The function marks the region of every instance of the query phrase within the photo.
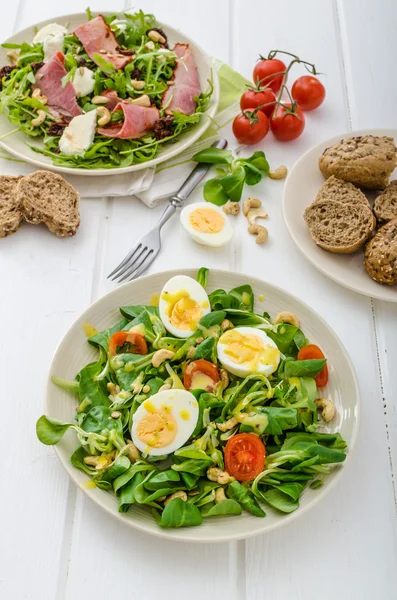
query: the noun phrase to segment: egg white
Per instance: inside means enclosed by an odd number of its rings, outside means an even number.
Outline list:
[[[140,406],[134,414],[131,430],[131,438],[137,448],[142,452],[151,456],[158,456],[167,455],[172,453],[185,444],[192,434],[197,423],[199,412],[198,404],[193,394],[185,390],[177,389],[172,389],[156,393],[147,400],[159,410],[165,406],[172,407],[170,413],[175,417],[177,431],[176,435],[172,442],[166,446],[159,448],[150,447],[137,436],[137,429],[140,422],[149,412],[145,406],[145,400]],[[181,415],[181,411],[188,411],[184,415],[190,414],[188,419],[184,419]]]
[[[227,216],[222,209],[215,205],[205,202],[197,202],[184,207],[180,214],[180,219],[183,226],[193,240],[200,244],[215,247],[219,247],[229,242],[233,235],[234,231],[229,218]],[[196,231],[190,222],[190,215],[196,210],[201,208],[210,209],[222,216],[223,220],[223,227],[219,232],[213,233],[203,233]]]
[[[204,289],[197,281],[190,277],[182,275],[179,275],[172,278],[166,283],[161,292],[159,302],[159,307],[160,317],[164,325],[169,332],[176,337],[181,338],[186,338],[190,336],[194,333],[194,329],[185,330],[179,329],[173,324],[171,322],[167,312],[169,304],[163,297],[163,292],[167,292],[171,294],[176,294],[182,290],[187,291],[189,294],[191,299],[199,304],[201,311],[201,317],[209,313],[211,309],[208,297]]]
[[[259,362],[255,371],[252,371],[252,365],[246,363],[238,364],[232,361],[230,357],[226,353],[227,345],[221,342],[222,336],[218,342],[217,351],[219,360],[225,369],[236,376],[244,378],[253,373],[259,373],[264,375],[267,377],[277,370],[280,360],[280,354],[274,364],[266,364]],[[262,341],[264,346],[270,346],[277,349],[277,346],[273,340],[262,330],[252,327],[237,327],[232,330],[237,331],[244,336],[245,335],[255,335]]]

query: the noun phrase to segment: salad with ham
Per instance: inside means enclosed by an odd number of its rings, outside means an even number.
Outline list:
[[[44,139],[41,148],[26,142],[35,151],[50,157],[55,165],[89,169],[126,167],[153,159],[164,144],[174,141],[184,132],[198,123],[211,98],[212,86],[208,81],[208,90],[201,90],[197,66],[189,44],[177,43],[171,47],[164,31],[157,27],[154,16],[140,11],[134,14],[93,15],[87,8],[88,21],[73,30],[56,23],[47,24],[35,33],[31,40],[18,44],[5,44],[11,64],[0,68],[0,109],[17,128],[29,136]]]

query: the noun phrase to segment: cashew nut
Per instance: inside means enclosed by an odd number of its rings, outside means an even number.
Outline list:
[[[221,488],[217,488],[215,491],[215,504],[217,504],[227,499],[225,493],[224,489],[222,486]]]
[[[92,104],[97,105],[103,105],[108,103],[110,99],[105,96],[94,96],[91,101]]]
[[[285,311],[277,314],[275,318],[274,323],[277,324],[284,322],[295,326],[295,327],[299,327],[300,326],[300,322],[297,316],[290,312]]]
[[[41,95],[41,92],[39,88],[37,88],[33,90],[32,94],[32,98],[34,98],[38,100],[43,104],[47,104],[47,97],[43,95]]]
[[[171,389],[171,384],[167,383],[163,384],[159,389],[158,392],[165,391]]]
[[[111,418],[118,419],[116,418],[120,417],[121,413],[118,411],[113,411],[111,414]]]
[[[326,422],[330,422],[334,417],[336,413],[336,409],[334,405],[329,399],[324,398],[320,398],[315,400],[315,405],[316,403],[317,408],[321,409],[322,413],[322,419]]]
[[[140,455],[139,451],[135,445],[131,440],[127,440],[128,453],[128,457],[131,462],[134,462],[140,458]]]
[[[128,98],[126,101],[130,104],[131,104],[144,107],[150,107],[151,103],[150,99],[148,95],[145,94],[135,99]]]
[[[166,360],[168,360],[173,358],[175,353],[172,351],[165,349],[160,349],[155,352],[152,358],[152,365],[153,367],[157,368]]]
[[[196,350],[197,349],[193,346],[191,346],[188,351],[187,354],[187,358],[190,359],[194,357]]]
[[[19,57],[18,53],[13,50],[8,52],[7,51],[7,56],[9,59],[12,66],[17,66],[19,61]]]
[[[179,490],[167,497],[167,498],[164,502],[164,504],[165,506],[174,499],[177,498],[179,498],[185,502],[187,501],[187,495],[185,491],[181,490]]]
[[[144,88],[145,86],[145,82],[140,80],[131,80],[131,84],[134,89],[136,90],[140,90]]]
[[[234,327],[233,323],[229,320],[228,319],[224,319],[221,323],[221,329],[222,331],[226,331],[226,330],[231,328]]]
[[[94,466],[96,470],[102,470],[109,466],[113,460],[115,456],[115,451],[111,451],[110,453],[104,454],[100,456],[88,456],[84,457],[84,463],[90,466]]]
[[[249,211],[253,208],[259,208],[261,205],[261,201],[257,198],[251,197],[249,197],[243,201],[243,212],[245,216],[247,216]]]
[[[268,238],[268,232],[266,228],[257,224],[253,224],[248,227],[248,232],[251,234],[256,235],[256,243],[258,244],[262,244],[266,242]]]
[[[149,50],[153,50],[155,49],[155,45],[153,41],[151,41],[147,42],[144,46],[145,48]]]
[[[256,219],[261,218],[267,218],[268,214],[264,209],[260,208],[252,210],[250,210],[246,216],[250,225],[255,225],[256,223]]]
[[[225,432],[234,428],[238,423],[237,419],[235,417],[231,417],[229,420],[223,423],[216,423],[217,427],[221,432]]]
[[[198,345],[202,343],[204,340],[204,338],[202,337],[198,337],[196,340],[196,344]]]
[[[227,371],[223,369],[221,369],[220,372],[220,379],[222,383],[224,388],[226,388],[229,384],[229,377]]]
[[[288,172],[287,168],[285,165],[281,165],[281,166],[274,170],[270,170],[269,173],[269,177],[272,179],[282,179],[286,177]]]
[[[217,482],[218,483],[222,485],[224,485],[232,482],[236,479],[230,475],[227,471],[223,471],[220,469],[216,467],[210,467],[207,471],[207,478],[211,481]]]
[[[40,125],[45,121],[47,114],[44,110],[39,110],[38,112],[38,116],[30,122],[34,128]]]
[[[148,36],[153,42],[157,42],[162,44],[166,43],[166,40],[163,35],[161,35],[158,31],[154,30],[152,30],[148,32]]]
[[[104,106],[99,106],[96,110],[98,118],[99,117],[97,122],[99,126],[103,126],[110,122],[111,118],[111,115],[108,109]]]
[[[237,202],[233,202],[229,200],[223,207],[223,211],[227,214],[231,214],[235,216],[237,216],[240,212],[240,206]]]

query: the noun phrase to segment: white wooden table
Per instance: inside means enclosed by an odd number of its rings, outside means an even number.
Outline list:
[[[29,227],[0,242],[0,289],[2,389],[2,447],[0,531],[0,599],[71,600],[117,598],[196,600],[207,597],[246,600],[320,599],[389,600],[397,597],[396,496],[393,468],[397,463],[397,405],[395,381],[397,362],[397,306],[361,297],[329,281],[304,260],[291,241],[282,219],[280,182],[267,181],[260,191],[269,212],[269,245],[257,248],[243,229],[243,221],[231,247],[214,252],[187,242],[180,252],[182,230],[177,218],[169,225],[163,250],[152,270],[207,265],[257,275],[286,288],[310,304],[330,323],[348,349],[356,368],[362,390],[363,416],[357,449],[341,481],[320,504],[291,525],[245,542],[216,545],[187,545],[160,540],[123,527],[94,505],[73,485],[52,450],[37,443],[33,426],[42,409],[49,363],[57,343],[82,310],[112,287],[105,277],[127,251],[138,234],[155,222],[162,209],[150,210],[135,200],[105,199],[81,201],[82,224],[76,237],[60,241],[44,229]],[[257,55],[276,48],[294,51],[326,73],[327,100],[320,110],[307,116],[307,129],[297,142],[281,145],[265,139],[264,148],[272,164],[291,166],[301,153],[317,142],[352,128],[397,126],[395,60],[397,49],[395,0],[244,0],[203,0],[199,2],[147,0],[141,6],[192,36],[211,54],[224,60],[249,77]],[[36,22],[63,13],[83,12],[89,0],[70,0],[62,5],[48,0],[0,1],[0,38]],[[131,4],[126,0],[90,0],[93,10],[120,10]]]

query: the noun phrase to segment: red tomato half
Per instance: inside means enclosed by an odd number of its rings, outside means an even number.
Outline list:
[[[309,75],[305,75],[297,79],[293,84],[291,92],[293,98],[303,110],[308,111],[314,110],[321,105],[325,97],[325,89],[323,85],[316,77]]]
[[[305,125],[305,118],[303,113],[299,106],[297,108],[297,114],[291,114],[287,112],[284,106],[279,105],[270,119],[270,126],[273,133],[279,141],[290,141],[295,139],[300,136],[304,129]],[[291,108],[291,104],[285,104],[286,107]]]
[[[263,471],[265,463],[266,449],[263,443],[257,435],[250,433],[242,433],[234,436],[229,439],[226,445],[224,454],[225,460],[225,467],[228,473],[233,476],[239,481],[251,481]]]
[[[272,59],[263,59],[258,61],[254,68],[253,75],[254,82],[263,85],[269,85],[276,94],[281,88],[283,78],[283,74],[286,70],[286,66],[283,61],[276,58]],[[278,74],[273,77],[269,77],[274,74]]]
[[[242,110],[256,108],[261,106],[260,111],[264,113],[269,118],[274,109],[274,105],[276,101],[276,97],[272,89],[269,86],[268,88],[259,90],[251,89],[247,89],[242,95],[240,101],[240,106]]]
[[[269,130],[269,121],[267,117],[263,112],[259,111],[253,117],[253,108],[252,110],[248,110],[236,116],[233,122],[232,129],[235,137],[239,143],[249,145],[258,143],[265,137]]]
[[[108,351],[110,356],[114,356],[118,353],[118,349],[122,347],[124,344],[128,344],[128,349],[124,350],[129,353],[138,354],[142,355],[147,354],[148,350],[147,345],[145,338],[141,335],[137,333],[132,333],[124,331],[120,331],[113,334],[109,341]]]
[[[187,390],[196,389],[204,389],[207,391],[212,391],[216,383],[218,383],[220,379],[219,372],[217,366],[207,360],[199,359],[190,363],[186,369],[184,376],[184,386]]]
[[[301,348],[298,353],[298,360],[320,359],[325,358],[324,354],[318,346],[313,344],[309,344]],[[322,370],[315,378],[316,383],[318,387],[325,387],[328,382],[328,368],[326,363]]]

